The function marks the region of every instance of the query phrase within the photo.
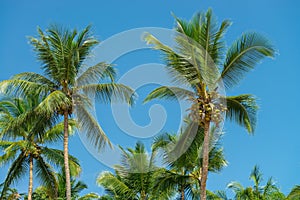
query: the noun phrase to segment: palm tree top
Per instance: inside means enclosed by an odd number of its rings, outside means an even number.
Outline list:
[[[39,38],[30,37],[30,41],[33,46],[37,54],[37,58],[41,63],[46,75],[52,78],[52,81],[61,86],[66,84],[75,85],[75,79],[85,59],[90,55],[92,48],[100,42],[92,36],[91,31],[91,26],[87,26],[83,31],[79,32],[75,29],[74,30],[70,30],[59,25],[53,24],[44,32],[38,27]]]

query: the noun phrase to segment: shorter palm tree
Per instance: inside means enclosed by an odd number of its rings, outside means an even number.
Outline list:
[[[158,174],[154,188],[160,190],[177,190],[180,198],[182,200],[188,197],[191,199],[199,199],[199,189],[201,182],[201,173],[202,161],[200,152],[204,137],[203,136],[203,128],[199,127],[198,123],[190,121],[186,121],[187,125],[179,136],[173,135],[167,133],[156,137],[152,148],[162,150],[163,158],[170,168],[164,169]],[[209,154],[209,172],[219,172],[227,163],[224,157],[223,149],[216,145],[211,150]],[[178,151],[178,149],[183,149],[186,151],[180,154],[182,150]],[[180,155],[177,159],[175,154],[179,154]],[[193,137],[192,134],[196,134]]]
[[[280,192],[278,187],[277,187],[272,179],[273,178],[269,178],[266,184],[267,185],[261,186],[262,180],[263,182],[262,174],[259,170],[258,166],[255,166],[250,175],[250,179],[254,182],[254,186],[245,188],[239,183],[237,182],[233,182],[229,183],[227,187],[231,189],[232,189],[235,194],[235,199],[238,200],[282,200],[286,199],[284,195]]]
[[[167,192],[159,191],[154,191],[153,186],[157,172],[159,169],[154,165],[156,152],[152,151],[151,155],[146,154],[145,146],[141,142],[137,142],[135,148],[135,149],[128,148],[125,151],[121,146],[120,148],[123,154],[122,157],[122,164],[114,167],[115,173],[107,172],[102,172],[97,179],[97,185],[104,187],[108,195],[101,199],[109,199],[109,197],[116,200],[121,200],[125,199],[130,200],[162,200],[167,199],[171,194]]]
[[[38,103],[40,97],[29,97],[25,99],[15,98],[7,98],[0,100],[0,112],[1,134],[5,140],[0,140],[0,149],[4,151],[4,154],[0,156],[0,165],[11,164],[4,182],[0,199],[3,198],[10,185],[14,182],[18,180],[27,173],[29,168],[29,176],[28,199],[32,200],[33,180],[33,176],[34,172],[41,181],[41,183],[52,190],[51,196],[55,197],[57,192],[56,178],[55,177],[53,166],[63,166],[64,162],[63,151],[56,149],[46,147],[46,144],[52,143],[61,140],[63,135],[63,122],[52,126],[41,116],[32,114],[31,112]],[[70,156],[70,165],[78,175],[80,171],[80,167],[76,158]],[[19,124],[15,122],[29,113],[31,113],[30,118],[19,126],[12,129],[11,124]],[[75,127],[75,123],[71,120],[69,128],[71,130]]]

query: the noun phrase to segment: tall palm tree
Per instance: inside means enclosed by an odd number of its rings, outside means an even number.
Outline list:
[[[70,174],[68,158],[68,120],[70,115],[75,114],[79,130],[85,134],[96,147],[100,149],[106,144],[110,143],[104,132],[91,113],[93,99],[89,98],[95,94],[97,99],[101,102],[106,103],[117,100],[126,102],[130,104],[133,102],[133,91],[125,85],[114,83],[115,71],[111,64],[107,64],[102,62],[90,67],[85,67],[84,62],[90,55],[92,48],[100,42],[91,35],[90,26],[87,27],[82,31],[78,33],[77,30],[68,30],[54,25],[44,32],[40,29],[38,29],[39,38],[31,37],[30,41],[33,46],[38,58],[42,65],[43,75],[30,72],[21,73],[14,76],[9,80],[1,81],[0,86],[1,90],[5,93],[13,93],[16,95],[29,94],[34,93],[40,95],[47,95],[47,97],[36,109],[36,111],[46,116],[55,114],[63,116],[64,122],[64,161],[66,177],[66,194],[67,200],[71,200],[71,191]]]
[[[176,30],[178,34],[174,37],[177,45],[174,49],[162,43],[152,35],[148,34],[145,38],[147,42],[154,45],[154,48],[163,52],[167,70],[170,72],[175,83],[181,83],[180,87],[173,87],[163,86],[158,88],[153,91],[146,97],[145,103],[155,98],[188,100],[192,102],[191,113],[191,117],[200,124],[204,129],[204,139],[202,155],[203,161],[201,183],[201,199],[206,200],[206,184],[208,172],[209,160],[209,131],[212,123],[218,125],[222,119],[222,111],[226,111],[227,118],[236,122],[247,129],[249,133],[253,133],[255,128],[256,114],[257,107],[255,103],[255,99],[252,95],[246,94],[237,96],[227,97],[222,96],[218,91],[222,81],[224,82],[226,88],[231,88],[239,83],[246,73],[252,69],[265,57],[274,57],[274,48],[265,37],[255,32],[245,33],[232,44],[225,53],[225,45],[223,37],[231,22],[227,20],[223,21],[219,27],[213,15],[210,9],[205,13],[198,13],[189,21],[187,21],[176,18]],[[192,89],[186,89],[183,86],[189,85]],[[222,101],[227,104],[227,108],[223,105]]]
[[[156,150],[162,150],[163,158],[170,168],[162,170],[157,176],[156,183],[154,188],[162,190],[169,190],[176,189],[179,193],[180,199],[183,200],[188,196],[192,199],[196,199],[196,193],[199,194],[199,192],[195,192],[196,188],[199,188],[201,179],[201,174],[199,174],[200,169],[198,169],[202,167],[201,163],[202,163],[199,151],[200,147],[203,142],[203,129],[198,128],[198,123],[189,121],[187,121],[187,125],[179,136],[173,135],[167,133],[156,137],[153,143],[153,148]],[[209,153],[209,172],[219,172],[227,163],[224,157],[223,150],[216,145],[212,149]],[[182,149],[184,145],[188,145],[188,147],[183,154],[174,160],[174,153],[178,153],[177,149]],[[190,137],[194,132],[195,127],[197,130],[195,137]],[[188,138],[195,138],[191,141],[187,141]],[[195,163],[200,163],[196,166]]]
[[[8,173],[4,181],[0,199],[3,198],[11,183],[18,180],[26,173],[28,168],[29,168],[28,200],[32,200],[33,180],[33,171],[46,187],[51,188],[52,196],[56,196],[57,190],[56,180],[54,174],[53,168],[50,164],[57,165],[55,166],[63,165],[63,151],[46,147],[45,144],[53,143],[62,139],[63,131],[63,123],[59,123],[53,126],[49,126],[48,122],[41,116],[37,115],[26,122],[16,129],[8,129],[11,123],[16,123],[22,116],[27,114],[33,110],[35,106],[39,103],[40,97],[36,96],[32,96],[25,99],[15,98],[5,98],[0,101],[0,113],[1,135],[6,140],[0,140],[0,149],[4,150],[4,154],[0,156],[0,164],[2,165],[11,163]],[[70,157],[70,165],[78,175],[80,168],[77,159]],[[73,121],[69,125],[69,129],[73,129],[75,125]],[[37,134],[36,131],[38,126],[39,131]],[[9,139],[13,137],[13,141]]]
[[[261,184],[263,180],[262,174],[259,170],[258,166],[255,166],[250,175],[250,179],[254,182],[254,186],[245,188],[239,183],[237,182],[233,182],[229,183],[227,187],[233,190],[235,194],[235,199],[238,200],[282,200],[286,199],[284,195],[279,190],[272,179],[273,178],[269,178],[266,184],[267,185],[261,186]]]
[[[155,151],[151,155],[147,155],[144,145],[140,142],[137,142],[135,148],[135,149],[128,148],[127,151],[120,147],[123,153],[122,158],[122,164],[114,167],[115,171],[115,174],[108,172],[102,172],[97,179],[97,184],[104,187],[109,196],[116,200],[121,200],[125,199],[132,200],[160,200],[167,199],[171,194],[165,191],[154,191],[152,187],[155,179],[155,175],[159,169],[154,165],[155,159]]]

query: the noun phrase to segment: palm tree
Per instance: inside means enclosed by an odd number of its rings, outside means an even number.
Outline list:
[[[227,187],[231,189],[232,189],[235,194],[235,199],[238,200],[282,200],[286,199],[284,195],[279,190],[272,179],[273,178],[269,178],[266,184],[267,185],[261,186],[262,180],[263,182],[262,174],[259,170],[258,166],[255,166],[250,175],[250,179],[254,182],[254,186],[245,188],[239,183],[237,182],[233,182],[229,183]]]
[[[168,47],[162,43],[152,35],[148,34],[145,38],[147,42],[154,45],[154,49],[162,51],[166,62],[166,67],[172,76],[175,83],[180,83],[185,86],[189,85],[192,89],[186,89],[183,87],[173,87],[163,86],[156,89],[149,94],[144,101],[147,102],[155,98],[176,99],[192,101],[192,105],[190,114],[193,120],[197,121],[204,129],[204,139],[202,155],[203,161],[201,181],[201,199],[206,200],[206,184],[208,172],[209,160],[209,132],[212,122],[218,126],[222,118],[222,111],[226,111],[227,118],[236,122],[247,129],[249,133],[253,133],[255,126],[257,105],[256,107],[255,99],[252,95],[246,94],[237,96],[227,97],[222,96],[218,91],[222,85],[220,82],[224,82],[226,88],[231,88],[239,83],[246,73],[252,69],[265,57],[274,57],[274,48],[265,37],[255,32],[249,33],[244,33],[229,47],[225,57],[225,46],[223,37],[231,22],[227,20],[223,21],[219,27],[210,9],[205,13],[198,13],[189,21],[187,21],[176,18],[177,25],[176,30],[178,34],[174,37],[177,44],[175,48]],[[222,102],[227,103],[227,108],[224,106]]]
[[[288,196],[287,199],[291,200],[295,200],[300,199],[300,185],[296,185],[291,191]]]
[[[116,200],[121,200],[125,199],[132,200],[160,200],[167,199],[171,195],[169,192],[161,191],[155,191],[152,189],[155,178],[155,175],[159,169],[154,165],[155,159],[155,151],[151,155],[147,155],[145,147],[141,142],[137,142],[135,148],[136,149],[127,148],[127,151],[120,147],[123,153],[122,158],[122,165],[118,165],[114,167],[115,171],[115,174],[108,172],[102,172],[97,179],[97,185],[104,187],[109,196]],[[108,197],[103,197],[104,199]]]
[[[203,129],[198,128],[198,123],[190,121],[186,121],[187,125],[179,136],[173,135],[167,133],[156,137],[153,143],[153,148],[157,151],[162,150],[163,157],[165,161],[168,165],[170,169],[165,169],[157,175],[157,179],[154,188],[161,190],[172,190],[176,189],[179,193],[180,199],[183,200],[188,196],[192,199],[197,199],[196,197],[199,192],[197,192],[197,188],[199,188],[201,179],[201,174],[199,174],[201,166],[202,168],[200,155],[199,150],[203,142]],[[215,145],[209,153],[209,172],[219,172],[227,163],[224,157],[223,150],[216,145]],[[178,158],[174,160],[174,153],[178,155],[178,149],[183,149],[186,144],[188,147],[182,155]],[[193,128],[198,130],[195,137],[190,137],[194,132]],[[191,141],[186,141],[190,138],[195,138]],[[199,165],[195,165],[195,163],[199,163]]]
[[[11,123],[15,123],[34,108],[40,101],[40,97],[36,96],[32,96],[25,99],[15,98],[5,98],[0,101],[0,113],[1,135],[7,140],[0,140],[0,149],[4,150],[4,154],[0,156],[0,165],[8,164],[12,161],[6,177],[4,181],[1,196],[0,198],[3,198],[10,185],[22,177],[29,167],[29,177],[28,200],[32,200],[33,180],[33,171],[46,187],[51,188],[52,196],[56,196],[57,189],[56,180],[54,174],[53,168],[50,164],[58,166],[63,164],[63,151],[46,147],[45,144],[53,143],[62,139],[63,131],[63,123],[59,123],[53,126],[49,126],[48,122],[41,116],[37,115],[15,129],[8,129]],[[80,168],[77,159],[70,156],[70,165],[76,174],[80,173]],[[72,130],[75,125],[72,120],[68,128]],[[39,132],[34,132],[38,129],[39,127]],[[13,141],[9,139],[13,137]]]
[[[39,38],[30,37],[30,41],[36,51],[38,60],[41,62],[44,75],[28,72],[15,75],[9,80],[1,81],[0,87],[4,93],[13,93],[16,95],[30,94],[47,95],[47,98],[36,108],[36,112],[41,113],[46,116],[55,114],[64,116],[64,140],[63,144],[64,150],[64,161],[66,177],[66,194],[67,200],[71,200],[70,169],[69,171],[68,152],[68,118],[73,114],[75,115],[80,132],[84,132],[88,138],[99,150],[105,145],[110,143],[104,132],[92,114],[91,110],[93,109],[91,96],[95,94],[97,99],[104,103],[115,101],[124,101],[130,104],[133,104],[133,91],[125,85],[114,83],[115,71],[111,64],[107,64],[102,62],[90,67],[85,67],[84,62],[89,56],[93,47],[99,43],[91,34],[89,26],[79,33],[75,30],[69,30],[56,26],[52,26],[45,32],[38,28]]]

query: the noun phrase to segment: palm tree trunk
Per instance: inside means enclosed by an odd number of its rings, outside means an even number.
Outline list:
[[[68,144],[69,135],[68,132],[68,112],[66,109],[64,112],[64,144],[63,148],[64,152],[64,162],[66,182],[66,198],[67,200],[71,200],[71,189],[70,176],[69,161]]]
[[[33,183],[33,159],[32,155],[30,155],[29,162],[29,180],[28,195],[28,200],[32,200]]]
[[[181,188],[181,200],[184,200],[185,198],[184,188]]]
[[[200,192],[201,200],[206,200],[206,185],[208,173],[209,157],[209,136],[210,122],[208,121],[206,121],[204,125],[204,134],[203,151],[203,158],[201,178]]]

